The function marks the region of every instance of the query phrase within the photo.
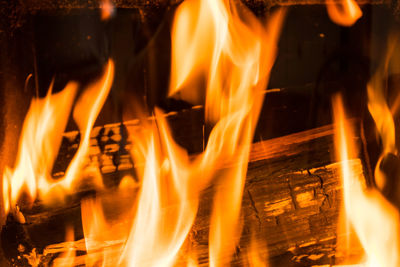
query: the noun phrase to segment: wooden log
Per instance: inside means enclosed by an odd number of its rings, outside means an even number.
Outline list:
[[[320,264],[334,263],[336,259],[336,229],[341,199],[341,184],[338,178],[342,163],[335,163],[313,169],[281,174],[277,176],[259,174],[252,177],[248,176],[252,182],[246,184],[245,195],[243,202],[243,215],[244,225],[240,245],[232,262],[234,266],[244,266],[248,245],[252,236],[266,242],[266,246],[259,249],[267,250],[272,266],[291,266],[296,263],[305,266]],[[208,230],[209,214],[210,194],[206,190],[197,219],[190,234],[190,249],[196,251],[200,266],[208,266]],[[86,255],[82,254],[86,250],[84,239],[73,242],[63,242],[47,246],[41,255],[44,260],[50,260],[52,256],[72,250],[79,254],[75,260],[76,265],[84,264]],[[108,253],[115,250],[115,262],[117,263],[124,240],[110,240],[106,243],[97,242],[97,253],[101,254],[103,249],[107,249]],[[350,161],[350,166],[360,179],[363,179],[363,171],[361,161],[357,159]],[[61,263],[64,259],[59,259]],[[181,262],[185,261],[184,257]]]
[[[323,127],[256,143],[252,146],[242,206],[244,227],[238,252],[233,259],[233,263],[240,265],[252,232],[256,229],[255,236],[266,241],[269,257],[278,265],[300,262],[308,264],[311,260],[313,264],[330,263],[335,256],[336,228],[341,198],[341,186],[338,172],[339,164],[332,163],[333,139],[333,126],[329,125]],[[81,223],[80,200],[82,196],[94,195],[94,190],[87,189],[71,197],[64,206],[47,208],[38,201],[33,207],[22,209],[26,222],[19,225],[19,231],[25,233],[27,247],[37,247],[36,253],[43,256],[44,249],[52,244],[63,243],[66,224],[74,226],[76,240],[83,238]],[[121,172],[131,172],[133,165],[128,156],[121,157],[119,161],[108,160],[98,161],[102,157],[110,158],[110,154],[119,151],[128,151],[129,143],[124,132],[130,127],[140,127],[140,122],[136,121],[115,125],[109,125],[96,129],[93,134],[91,152],[88,164],[99,164],[111,188],[114,180],[118,180]],[[211,186],[203,192],[197,217],[191,233],[192,246],[197,252],[200,264],[206,266],[208,262],[208,224],[214,188]],[[66,133],[62,152],[64,156],[73,153],[79,138],[79,133]],[[199,150],[205,138],[196,129],[203,126],[201,122],[196,126],[192,126],[197,137],[191,136],[191,130],[186,131],[185,138],[192,138],[192,146]],[[189,114],[168,114],[169,121],[175,121],[177,126],[181,124],[179,115],[184,120],[202,112],[201,108],[185,111]],[[362,162],[356,159],[352,164],[360,176],[362,176]],[[29,250],[15,254],[21,257]],[[53,254],[49,253],[43,259],[48,259]],[[7,232],[7,224],[2,233]],[[354,142],[359,142],[358,137]],[[1,243],[7,248],[7,244]]]
[[[272,175],[253,171],[249,173],[242,205],[244,226],[239,247],[232,261],[232,266],[246,266],[247,252],[252,237],[260,241],[260,254],[268,255],[270,266],[308,266],[320,264],[334,264],[338,257],[336,243],[339,209],[342,198],[341,191],[342,187],[339,177],[341,163],[335,163],[312,169],[285,173],[284,171],[279,175]],[[199,266],[209,266],[208,257],[208,231],[210,198],[210,193],[207,189],[204,194],[197,219],[190,233],[187,246],[194,252],[198,258]],[[72,249],[78,255],[73,263],[77,266],[85,263],[85,241],[81,239],[73,242],[64,242],[49,245],[44,249],[43,254],[47,260],[53,255],[66,252]],[[115,251],[113,260],[117,264],[124,241],[116,239],[107,243],[97,242],[97,254],[101,255],[102,251],[106,249],[108,253]],[[349,160],[349,164],[352,169],[359,179],[363,179],[363,167],[359,159]],[[178,266],[187,264],[185,256],[178,259]],[[58,259],[61,264],[66,259]],[[362,253],[362,251],[353,251],[353,253]]]

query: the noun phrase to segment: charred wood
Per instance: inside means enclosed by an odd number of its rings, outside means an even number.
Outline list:
[[[335,262],[336,228],[340,208],[342,188],[339,177],[340,163],[336,163],[332,160],[333,142],[333,126],[329,125],[322,127],[252,144],[242,206],[243,230],[240,244],[232,263],[236,265],[241,265],[245,256],[247,247],[252,234],[266,242],[266,247],[273,266],[307,266],[311,264],[323,264]],[[31,248],[36,248],[36,257],[47,263],[65,249],[72,247],[64,242],[66,225],[72,225],[75,230],[75,240],[73,244],[79,252],[80,259],[84,258],[84,247],[80,246],[83,237],[80,204],[81,198],[96,195],[93,189],[88,185],[68,198],[65,205],[56,207],[45,207],[39,200],[32,206],[20,206],[26,222],[10,218],[2,230],[2,236],[8,236],[2,240],[3,251],[9,259],[33,257]],[[120,124],[108,125],[94,129],[88,165],[99,166],[103,173],[105,183],[110,189],[117,184],[122,175],[133,172],[133,164],[128,152],[131,144],[126,132],[131,128],[140,127],[141,121],[133,121]],[[202,109],[198,108],[175,114],[166,114],[172,129],[179,129],[184,131],[175,131],[175,138],[193,153],[200,152],[205,141],[201,130],[203,126]],[[212,185],[203,192],[197,217],[190,235],[190,246],[197,251],[200,264],[206,266],[208,262],[208,228],[211,204],[214,190]],[[76,150],[79,139],[79,132],[66,133],[59,158],[70,158]],[[363,180],[363,166],[361,160],[353,160],[352,166]],[[67,166],[69,162],[59,162],[55,169],[55,177]],[[24,250],[11,254],[7,251],[23,243]],[[10,229],[19,233],[13,239],[9,237]],[[119,240],[113,240],[117,245]],[[360,142],[358,137],[355,142]]]

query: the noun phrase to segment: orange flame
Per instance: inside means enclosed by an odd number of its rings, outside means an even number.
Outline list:
[[[123,215],[109,216],[104,203],[108,201],[106,195],[100,195],[93,199],[85,199],[81,201],[82,220],[86,249],[85,266],[174,266],[196,218],[201,191],[212,184],[215,188],[214,202],[211,217],[209,254],[210,266],[224,266],[228,264],[240,237],[240,211],[250,147],[276,51],[276,45],[284,14],[279,10],[266,25],[257,20],[251,12],[243,7],[239,8],[232,1],[196,0],[187,0],[178,8],[172,31],[172,67],[170,93],[175,95],[179,94],[188,101],[200,101],[202,93],[206,98],[206,121],[214,126],[211,132],[204,152],[192,157],[174,141],[162,111],[155,109],[154,119],[136,131],[130,131],[131,153],[140,187],[136,200],[122,201],[119,196],[135,193],[135,184],[131,178],[124,178],[116,192],[108,191],[112,198],[113,207],[126,206]],[[33,165],[28,180],[15,184],[15,170],[5,173],[5,198],[8,209],[14,204],[26,183],[33,199],[38,195],[48,202],[58,193],[71,190],[77,178],[82,176],[89,144],[90,131],[111,87],[114,68],[110,61],[103,77],[84,92],[78,100],[73,110],[73,117],[81,131],[80,145],[63,178],[57,181],[51,181],[51,169],[58,148],[50,144],[55,153],[49,155],[35,146],[29,155],[33,158],[43,153],[49,160],[31,165],[18,161],[16,169]],[[49,95],[49,105],[57,115],[64,119],[64,125],[55,127],[60,131],[64,130],[76,91],[71,89],[70,102],[65,101],[64,95],[59,101],[69,107],[59,111],[53,95]],[[30,147],[44,141],[53,128],[46,126],[40,131],[39,142],[29,142]],[[45,114],[53,122],[55,117],[47,112],[43,114],[32,111],[34,119],[41,121]],[[196,265],[196,259],[190,256],[187,264]],[[188,84],[194,84],[197,90],[188,91]],[[36,169],[47,171],[40,177]],[[98,170],[93,170],[92,176],[99,177]],[[202,82],[205,78],[205,93],[202,92]],[[21,140],[30,139],[28,131]],[[25,123],[29,124],[32,119],[28,116]],[[183,61],[183,53],[189,60]]]
[[[101,0],[100,6],[101,14],[101,20],[107,20],[114,16],[115,12],[115,7],[112,0]]]
[[[386,101],[385,94],[385,75],[388,73],[389,61],[395,47],[395,40],[389,41],[389,45],[383,65],[378,70],[371,79],[367,85],[368,101],[368,109],[375,123],[377,130],[382,141],[383,150],[376,166],[375,171],[375,181],[379,189],[383,189],[386,182],[386,178],[380,167],[382,160],[388,153],[397,154],[397,150],[395,142],[395,126],[393,117],[390,109]]]
[[[206,0],[202,1],[184,1],[177,11],[172,31],[172,57],[170,94],[195,103],[201,101],[202,92],[201,88],[205,81],[206,121],[216,123],[209,139],[204,156],[208,164],[217,163],[221,157],[230,167],[219,172],[218,186],[216,190],[210,226],[210,266],[222,266],[227,264],[235,248],[240,231],[238,223],[249,150],[254,129],[263,100],[263,91],[266,86],[275,56],[275,46],[281,23],[283,13],[279,12],[272,18],[268,28],[264,26],[243,6],[239,8],[231,1],[221,1]]]
[[[340,97],[336,96],[333,100],[333,106],[335,126],[335,145],[337,157],[341,161],[344,196],[344,200],[346,215],[353,227],[366,253],[366,259],[363,265],[374,267],[380,266],[391,267],[399,266],[400,262],[399,256],[399,213],[396,208],[383,197],[380,192],[374,189],[366,189],[362,181],[358,180],[363,170],[355,169],[351,159],[356,157],[357,153],[352,140],[354,140],[353,131],[346,121],[343,105]]]
[[[76,83],[70,82],[64,90],[56,94],[52,94],[50,89],[45,99],[33,99],[23,126],[15,168],[6,167],[3,176],[3,195],[6,214],[16,203],[21,193],[26,190],[32,201],[39,195],[46,203],[62,198],[67,190],[71,190],[72,182],[78,177],[78,173],[83,166],[85,156],[88,152],[90,133],[99,112],[106,98],[111,87],[114,67],[113,62],[110,60],[103,76],[100,80],[90,85],[79,99],[73,111],[75,121],[82,132],[82,137],[79,148],[67,170],[65,176],[58,180],[53,180],[51,176],[52,168],[58,152],[66,125],[78,87]]]
[[[197,211],[199,188],[192,185],[200,173],[198,168],[190,163],[187,153],[173,141],[165,121],[160,111],[156,110],[156,121],[145,128],[143,134],[132,135],[134,146],[132,152],[132,156],[136,165],[143,166],[136,169],[142,183],[138,200],[138,205],[133,225],[120,262],[128,266],[173,266],[177,255],[191,228]],[[207,178],[207,170],[204,170],[203,178]]]
[[[341,26],[351,27],[362,15],[362,12],[360,8],[357,3],[353,0],[340,0],[341,2],[340,4],[334,3],[327,1],[326,5],[328,14],[331,20],[335,23]]]
[[[216,183],[215,197],[210,230],[210,266],[223,266],[229,263],[240,234],[239,220],[242,195],[250,146],[254,129],[263,100],[264,92],[275,56],[277,40],[284,13],[278,12],[267,26],[262,25],[248,10],[242,10],[240,14],[228,1],[190,0],[182,3],[177,11],[172,31],[172,68],[170,92],[175,95],[185,91],[182,95],[186,100],[195,102],[200,100],[201,90],[201,75],[206,74],[206,112],[207,120],[215,124],[204,152],[194,157],[190,157],[185,150],[175,143],[163,113],[156,108],[154,119],[143,125],[136,131],[130,131],[132,146],[131,152],[140,186],[137,203],[131,206],[135,216],[128,233],[116,250],[121,254],[116,263],[101,253],[96,256],[94,250],[90,253],[93,257],[92,263],[99,262],[108,266],[110,262],[124,266],[173,266],[177,261],[182,247],[192,227],[197,211],[201,191],[215,179]],[[83,204],[82,216],[85,232],[85,239],[91,236],[109,238],[106,229],[111,227],[105,220],[102,207],[97,204]],[[188,91],[183,88],[184,83],[197,85],[196,90]],[[197,264],[192,254],[187,263],[192,266]],[[186,57],[183,62],[182,53]]]
[[[66,234],[65,241],[67,242],[71,242],[68,244],[71,244],[66,252],[62,253],[59,257],[54,260],[53,265],[55,267],[73,267],[74,265],[75,251],[71,245],[73,244],[74,238],[74,231],[73,227],[69,226],[66,229]]]
[[[64,90],[56,94],[51,95],[52,87],[50,87],[48,95],[43,99],[34,99],[32,102],[24,123],[19,143],[19,149],[16,162],[16,168],[12,170],[6,166],[3,177],[3,194],[6,212],[7,214],[11,206],[14,206],[20,194],[24,190],[28,190],[28,194],[32,199],[36,198],[37,191],[40,181],[47,181],[61,142],[63,132],[66,126],[68,117],[77,88],[76,83],[69,83]]]
[[[249,247],[247,250],[247,265],[245,266],[254,267],[268,267],[267,261],[268,255],[268,251],[266,245],[256,238],[256,237],[253,231],[252,234]]]

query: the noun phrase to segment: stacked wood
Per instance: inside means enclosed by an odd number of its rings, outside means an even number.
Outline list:
[[[333,162],[333,125],[318,128],[282,137],[255,143],[252,146],[242,204],[243,230],[240,243],[232,261],[235,266],[242,266],[251,236],[265,243],[272,266],[309,266],[313,264],[327,264],[335,261],[337,224],[341,203],[340,163]],[[26,223],[10,218],[2,230],[2,237],[10,238],[10,231],[20,234],[14,236],[14,240],[2,240],[2,247],[7,257],[16,261],[18,257],[25,260],[18,262],[27,264],[27,258],[32,257],[32,248],[36,248],[35,253],[37,259],[48,262],[61,252],[74,247],[79,253],[78,261],[84,261],[84,249],[80,204],[81,197],[95,196],[94,188],[86,187],[69,198],[65,205],[57,207],[46,207],[38,201],[31,207],[20,207]],[[108,125],[94,129],[91,141],[91,151],[87,163],[99,166],[103,173],[105,184],[111,188],[116,185],[124,174],[133,172],[133,163],[129,156],[130,141],[126,134],[129,128],[140,127],[141,121],[131,121],[120,124]],[[167,114],[167,119],[171,124],[176,139],[193,153],[201,152],[205,141],[203,134],[204,124],[202,117],[203,112],[200,107],[175,114]],[[200,266],[208,266],[208,231],[211,206],[215,184],[202,192],[198,214],[190,235],[190,246],[196,251]],[[79,139],[79,132],[65,133],[59,159],[71,158],[76,150]],[[72,225],[75,230],[75,243],[65,243],[65,225]],[[363,180],[363,168],[360,159],[351,160],[351,166]],[[69,160],[59,160],[55,170],[55,176],[61,175]],[[119,240],[110,240],[111,244],[118,244]],[[20,243],[25,249],[21,250]],[[355,142],[360,142],[358,137]]]

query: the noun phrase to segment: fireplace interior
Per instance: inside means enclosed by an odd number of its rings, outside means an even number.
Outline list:
[[[284,9],[285,15],[277,44],[278,48],[253,135],[246,178],[241,199],[240,232],[232,254],[220,267],[228,263],[234,266],[330,266],[360,263],[366,250],[357,240],[347,250],[337,244],[346,235],[339,231],[343,201],[339,161],[334,155],[335,123],[333,125],[332,96],[341,93],[349,122],[354,128],[354,141],[360,152],[350,164],[367,188],[374,188],[397,210],[400,206],[399,188],[398,128],[399,116],[395,112],[399,100],[400,70],[400,45],[392,40],[399,37],[399,9],[397,1],[375,0],[357,0],[363,14],[352,26],[341,26],[331,21],[323,0],[234,0],[238,8],[248,9],[259,21],[267,21],[279,10]],[[158,115],[155,107],[163,111],[175,141],[193,157],[205,151],[215,125],[205,118],[205,94],[195,102],[178,97],[170,98],[172,29],[176,12],[182,3],[191,0],[126,0],[104,1],[64,0],[59,1],[11,0],[0,2],[0,142],[2,150],[0,169],[3,174],[7,166],[15,166],[24,120],[32,99],[46,97],[51,86],[53,95],[62,91],[70,81],[78,82],[77,97],[84,95],[84,88],[99,79],[109,59],[114,61],[114,76],[110,91],[94,123],[90,138],[89,165],[98,167],[105,187],[111,191],[118,187],[128,174],[138,185],[142,179],[132,171],[136,167],[131,150],[130,131],[139,129]],[[18,211],[10,212],[1,211],[1,239],[0,266],[111,266],[106,263],[88,263],[82,214],[84,200],[102,197],[104,212],[110,218],[124,210],[124,203],[138,194],[138,186],[119,196],[124,200],[116,206],[114,196],[98,190],[85,181],[75,192],[69,193],[62,204],[47,205],[40,199],[32,200],[23,194],[17,202]],[[381,157],[386,142],[379,138],[378,124],[369,111],[368,85],[380,68],[386,57],[388,62],[385,74],[385,99],[392,110],[395,129],[394,152]],[[212,182],[201,191],[197,215],[185,240],[185,249],[196,251],[196,266],[209,266],[209,224],[216,185]],[[51,174],[55,180],[61,179],[84,138],[80,126],[72,117],[68,119]],[[265,265],[247,263],[249,245],[255,235],[258,239],[257,250]],[[377,163],[386,177],[386,183],[382,188],[374,177]],[[68,264],[57,259],[69,251],[75,252],[74,260]],[[103,5],[106,1],[111,5],[109,19],[102,18]],[[190,265],[182,250],[175,265]],[[66,229],[72,225],[73,238],[66,241]],[[190,55],[183,53],[181,59],[191,61]],[[100,249],[114,246],[104,241]],[[388,58],[387,46],[393,48]],[[6,205],[1,197],[0,206]]]

